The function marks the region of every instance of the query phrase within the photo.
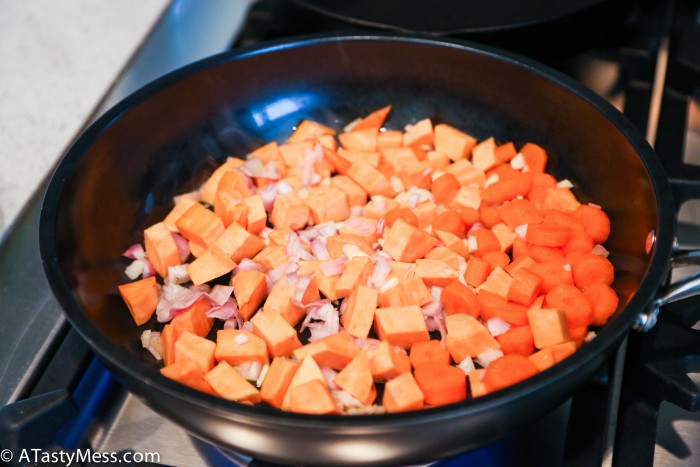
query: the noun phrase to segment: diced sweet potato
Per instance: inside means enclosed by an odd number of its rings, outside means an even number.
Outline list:
[[[217,331],[215,355],[216,361],[225,361],[234,366],[253,361],[258,362],[262,365],[268,364],[269,358],[266,343],[259,337],[249,331],[234,329],[225,329]]]
[[[219,183],[224,174],[232,171],[244,164],[243,160],[235,158],[230,158],[219,166],[199,189],[199,193],[202,200],[203,201],[210,204],[214,204],[214,202]]]
[[[295,387],[300,386],[308,382],[318,380],[325,386],[325,379],[318,365],[311,356],[307,356],[302,360],[301,364],[295,373],[284,396],[281,406],[283,410],[291,410],[291,389]]]
[[[199,203],[197,200],[189,196],[184,195],[178,197],[175,202],[175,206],[173,208],[164,219],[163,222],[167,229],[173,232],[178,232],[178,229],[176,225],[176,221],[190,208],[194,205]]]
[[[222,276],[230,272],[235,268],[236,264],[227,253],[222,250],[216,243],[208,248],[192,262],[187,265],[187,271],[194,285],[200,285]]]
[[[570,340],[565,313],[561,310],[549,308],[541,309],[528,309],[528,319],[534,338],[535,346],[540,349],[565,342]]]
[[[408,350],[414,342],[425,341],[430,339],[423,315],[422,310],[416,304],[411,306],[390,308],[378,308],[375,312],[375,329],[380,339]]]
[[[296,306],[292,301],[292,294],[295,288],[289,284],[286,277],[283,276],[280,280],[275,283],[270,292],[264,304],[264,310],[271,312],[279,313],[282,318],[292,326],[295,326],[306,314],[306,310],[302,307]],[[301,304],[307,304],[320,299],[319,290],[314,277],[305,290],[301,300]]]
[[[446,323],[447,331],[446,346],[455,362],[460,362],[467,357],[477,357],[486,350],[495,349],[500,349],[500,345],[480,322],[470,315],[459,313],[446,316]]]
[[[417,277],[410,277],[407,279],[397,279],[398,285],[387,289],[380,292],[378,302],[379,306],[384,308],[391,307],[403,307],[413,305],[421,306],[430,302],[432,298],[429,290],[421,278]]]
[[[332,186],[322,186],[310,189],[304,200],[310,209],[311,217],[316,225],[330,221],[337,222],[347,219],[349,215],[349,207],[347,195],[341,190]]]
[[[404,134],[403,146],[421,146],[423,145],[433,146],[434,140],[433,126],[430,119],[427,118],[414,123]]]
[[[368,335],[373,323],[375,310],[377,306],[379,292],[375,289],[361,285],[360,284],[349,296],[346,308],[342,317],[342,323],[349,335],[359,338],[366,338]]]
[[[196,335],[186,330],[180,335],[175,344],[175,363],[184,359],[189,359],[196,364],[203,374],[211,370],[215,365],[215,359],[214,355],[216,346],[214,342],[202,337]]]
[[[253,385],[242,377],[231,365],[223,361],[205,375],[204,378],[218,395],[226,399],[255,404],[260,403],[260,393]]]
[[[191,206],[175,223],[179,233],[189,240],[208,246],[212,245],[215,241],[225,230],[222,220],[212,211],[198,203]]]
[[[179,265],[181,263],[176,243],[171,232],[163,222],[159,222],[144,230],[144,236],[146,256],[153,266],[156,272],[162,277],[168,276],[168,267]]]
[[[155,276],[151,276],[137,281],[118,286],[119,291],[131,314],[135,323],[139,326],[148,322],[155,311],[158,303],[158,291]]]
[[[374,380],[371,372],[369,358],[366,350],[360,352],[334,379],[335,384],[342,389],[346,391],[359,401],[365,405],[371,405],[376,397],[376,389],[374,385]]]
[[[363,206],[366,204],[368,195],[366,190],[365,190],[346,175],[337,175],[331,178],[331,185],[345,193],[348,199],[348,203],[350,207],[359,206]]]
[[[247,230],[251,233],[256,235],[260,233],[265,226],[267,219],[267,214],[264,207],[262,199],[259,194],[258,194],[247,197],[244,201],[247,208]]]
[[[375,168],[363,161],[354,161],[348,169],[347,175],[355,182],[368,192],[370,196],[380,195],[392,198],[395,196],[395,192],[386,176]]]
[[[239,263],[245,258],[252,258],[265,247],[264,241],[256,235],[252,234],[236,223],[232,223],[219,237],[213,245],[220,248],[222,252],[230,257],[234,262]]]
[[[256,270],[245,270],[233,275],[231,279],[231,284],[234,289],[234,294],[242,317],[247,321],[254,314],[267,295],[266,275]]]
[[[459,272],[441,261],[432,259],[416,259],[415,276],[421,278],[427,287],[428,286],[445,287],[458,278]]]
[[[326,414],[333,414],[339,412],[326,384],[319,380],[313,380],[308,382],[289,388],[290,400],[290,411],[297,413],[301,413],[321,415]]]
[[[263,339],[266,343],[269,354],[274,357],[282,357],[290,355],[294,349],[301,347],[296,331],[281,315],[273,311],[262,311],[255,314],[250,321],[252,325],[254,334]]]
[[[385,239],[384,245],[384,249],[397,261],[413,262],[417,259],[421,258],[436,245],[437,239],[419,230],[402,220],[398,220],[391,228]]]
[[[435,137],[435,149],[446,154],[451,160],[456,161],[465,158],[470,158],[472,150],[476,143],[476,139],[446,124],[437,124],[434,129]]]
[[[385,387],[382,403],[385,409],[389,413],[393,413],[421,409],[424,404],[424,396],[420,388],[411,373],[405,373],[388,382]]]
[[[350,295],[352,291],[357,289],[358,286],[366,284],[368,279],[374,268],[370,258],[366,256],[354,256],[348,263],[344,271],[335,286],[335,292],[338,297],[346,297]]]
[[[293,354],[295,358],[301,360],[310,355],[319,366],[329,367],[338,370],[342,370],[360,351],[355,345],[351,337],[346,332],[342,331],[318,340],[301,347],[294,350]]]
[[[331,128],[309,120],[302,120],[297,126],[291,136],[286,140],[290,143],[297,143],[307,141],[313,141],[321,136],[328,135],[334,135],[336,131]]]
[[[279,228],[286,227],[295,230],[303,229],[308,223],[310,216],[309,206],[296,194],[290,193],[288,194],[280,194],[276,196],[272,212],[270,216],[270,221],[274,226]]]
[[[209,384],[204,380],[204,371],[189,358],[183,358],[177,362],[163,367],[160,371],[162,375],[168,378],[195,389],[211,394],[216,394]]]
[[[381,341],[377,347],[372,349],[368,349],[368,355],[370,359],[370,368],[375,381],[386,381],[394,378],[403,373],[410,373],[411,369],[410,360],[404,349],[397,346],[392,345],[385,341]]]
[[[379,132],[378,128],[366,128],[357,130],[353,129],[352,131],[339,134],[339,141],[343,147],[349,150],[371,152],[376,150],[377,146],[377,140]]]
[[[284,358],[275,357],[270,365],[260,390],[261,400],[275,407],[281,407],[283,399],[295,374],[299,368],[300,363],[295,361]]]

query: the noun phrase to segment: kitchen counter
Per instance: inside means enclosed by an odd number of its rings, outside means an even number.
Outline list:
[[[128,0],[95,2],[90,0],[0,0],[2,11],[0,18],[0,145],[0,240],[31,196],[81,129],[111,85],[161,16],[169,2],[165,0]]]

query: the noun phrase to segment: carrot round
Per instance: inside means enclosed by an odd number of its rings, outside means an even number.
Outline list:
[[[409,358],[412,366],[415,368],[425,364],[436,365],[449,365],[451,362],[451,358],[448,350],[437,340],[428,340],[430,341],[417,342],[412,345],[410,349]]]
[[[569,328],[588,326],[593,320],[593,310],[588,301],[580,290],[574,286],[566,284],[560,284],[552,289],[546,296],[545,301],[545,306],[559,309],[565,312]]]
[[[619,298],[613,289],[604,283],[594,283],[587,286],[583,291],[583,295],[587,299],[593,310],[593,325],[603,325],[616,310],[619,302]]]
[[[443,364],[429,364],[418,366],[414,372],[414,376],[417,383],[424,395],[426,404],[436,406],[458,402],[466,398],[466,376],[464,372],[454,366]]]
[[[614,279],[614,268],[611,262],[607,259],[599,255],[593,254],[584,254],[578,256],[570,262],[571,266],[575,285],[580,289],[583,289],[591,284],[600,282],[610,286]]]
[[[526,357],[518,354],[508,354],[496,360],[492,361],[486,369],[483,378],[483,382],[489,392],[499,390],[520,382],[537,374],[539,371],[535,364]]]
[[[468,287],[457,280],[442,289],[440,299],[448,315],[459,313],[464,313],[472,316],[478,318],[482,310],[482,306],[477,297]]]
[[[584,230],[587,234],[589,234],[596,243],[602,243],[606,241],[610,233],[610,220],[606,213],[601,209],[588,205],[580,205],[573,214],[582,222]]]
[[[453,209],[448,209],[436,215],[433,221],[433,230],[440,230],[449,232],[463,239],[466,235],[467,227],[459,213]]]
[[[431,185],[431,189],[436,203],[446,205],[450,203],[460,189],[461,185],[455,176],[450,173],[446,173],[437,178]]]
[[[507,332],[496,337],[496,339],[499,343],[504,354],[517,354],[525,356],[531,355],[534,351],[535,348],[533,335],[530,326],[525,325],[523,326],[515,326],[508,330]]]
[[[570,228],[550,223],[539,224],[529,225],[526,234],[526,239],[529,243],[540,246],[559,247],[563,246],[568,242],[570,234]]]
[[[521,225],[530,224],[536,224],[542,222],[543,218],[542,212],[528,199],[515,199],[504,204],[498,208],[498,215],[512,230]]]
[[[562,250],[565,255],[576,252],[581,253],[590,253],[596,245],[590,235],[581,230],[571,230],[569,238],[566,244],[562,246]]]

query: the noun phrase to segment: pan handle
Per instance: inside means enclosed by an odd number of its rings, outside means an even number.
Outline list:
[[[667,290],[653,301],[646,310],[638,315],[632,328],[638,331],[647,332],[654,327],[658,319],[659,309],[664,305],[687,298],[700,293],[700,271],[698,271],[675,283],[671,284]],[[685,250],[677,249],[673,254],[671,262],[672,267],[692,266],[696,266],[700,265],[700,250]]]

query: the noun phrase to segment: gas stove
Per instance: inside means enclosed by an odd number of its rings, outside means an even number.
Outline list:
[[[42,452],[69,453],[87,449],[120,457],[143,453],[158,454],[145,459],[149,464],[198,466],[270,465],[237,453],[226,451],[190,436],[183,429],[155,413],[119,385],[65,320],[44,278],[38,251],[38,222],[43,190],[38,190],[0,246],[0,314],[4,323],[0,336],[0,447],[17,454],[23,449],[42,448]],[[648,333],[631,332],[623,345],[597,375],[555,411],[502,440],[451,459],[437,461],[434,465],[533,465],[700,466],[700,297],[693,297],[663,308],[657,326]],[[615,28],[604,31],[582,50],[547,60],[549,65],[570,75],[613,103],[645,134],[663,161],[679,205],[678,247],[700,247],[700,201],[700,164],[700,2],[679,0],[633,1]],[[217,25],[213,47],[192,48],[207,53],[300,34],[354,30],[355,26],[330,23],[283,0],[262,0],[255,2],[239,2],[229,21],[221,21],[221,12],[211,11]],[[153,64],[178,28],[188,30],[183,10],[199,2],[177,0],[107,96],[96,116],[146,80],[200,57],[192,54],[173,63]],[[695,276],[697,267],[678,269],[673,275]]]

